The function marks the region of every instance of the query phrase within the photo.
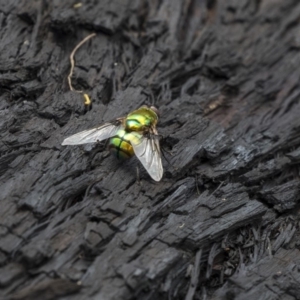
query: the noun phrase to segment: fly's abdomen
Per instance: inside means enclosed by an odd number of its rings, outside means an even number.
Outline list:
[[[130,143],[129,142],[124,140],[118,136],[117,136],[110,139],[109,146],[110,151],[119,159],[125,159],[129,158],[134,155],[133,149]]]
[[[109,142],[109,148],[112,153],[119,159],[126,159],[131,157],[134,155],[134,151],[130,141],[133,139],[137,139],[141,138],[141,136],[137,134],[129,133],[124,130],[120,130],[115,137],[112,137]]]

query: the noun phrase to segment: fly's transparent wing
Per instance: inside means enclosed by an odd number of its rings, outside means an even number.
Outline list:
[[[65,139],[62,143],[62,145],[76,145],[89,143],[93,143],[107,139],[117,134],[118,131],[121,127],[120,122],[116,123],[117,124],[110,123],[106,123],[99,127],[94,128],[83,131],[73,135]]]
[[[151,177],[156,181],[160,181],[163,175],[163,170],[161,158],[161,153],[158,139],[153,136],[148,137],[144,136],[139,139],[135,139],[131,140],[131,144],[132,144],[135,154],[140,161],[143,165]]]

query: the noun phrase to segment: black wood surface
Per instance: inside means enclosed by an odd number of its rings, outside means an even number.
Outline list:
[[[28,300],[71,299],[119,300],[140,299],[256,299],[300,299],[299,204],[300,120],[300,3],[296,0],[171,0],[34,1],[0,0],[0,181],[0,299]],[[162,136],[161,145],[165,152],[163,180],[155,183],[135,158],[121,163],[109,154],[104,145],[60,146],[63,139],[70,135],[124,115],[144,104],[157,106],[160,111],[158,130]],[[84,107],[82,95],[69,90],[67,79],[70,68],[69,56],[76,45],[92,31],[98,34],[78,50],[73,78],[75,88],[86,91],[92,98],[92,107]]]

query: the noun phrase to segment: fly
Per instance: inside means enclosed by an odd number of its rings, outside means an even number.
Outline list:
[[[90,143],[94,143],[109,139],[109,150],[119,159],[126,159],[135,155],[140,161],[151,177],[156,181],[160,181],[163,175],[163,170],[161,158],[161,153],[158,133],[156,127],[158,120],[158,110],[154,107],[143,106],[128,114],[126,117],[119,118],[114,121],[105,123],[101,126],[86,130],[73,135],[65,139],[62,143],[62,145],[76,145]]]

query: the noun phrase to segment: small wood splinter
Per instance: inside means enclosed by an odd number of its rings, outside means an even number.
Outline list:
[[[70,55],[70,62],[71,66],[70,71],[68,77],[67,77],[70,90],[79,93],[83,94],[84,100],[85,100],[84,103],[87,107],[88,106],[92,103],[91,102],[89,95],[85,93],[82,92],[84,91],[77,90],[73,88],[72,83],[71,77],[72,77],[74,70],[75,63],[74,58],[74,56],[76,52],[83,44],[96,35],[96,33],[93,33],[84,38],[73,50]]]

